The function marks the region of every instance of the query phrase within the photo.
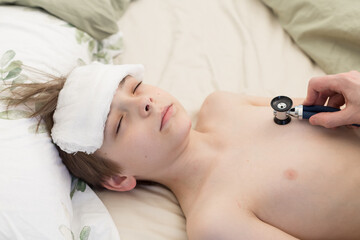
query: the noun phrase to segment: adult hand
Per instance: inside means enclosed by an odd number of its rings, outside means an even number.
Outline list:
[[[341,111],[328,113],[319,113],[311,117],[309,120],[312,125],[320,125],[330,129],[338,126],[356,124],[360,124],[360,73],[356,71],[352,71],[350,72],[311,78],[310,82],[309,80],[307,96],[302,105],[325,105],[326,101],[328,106],[338,108],[344,105],[346,106]]]

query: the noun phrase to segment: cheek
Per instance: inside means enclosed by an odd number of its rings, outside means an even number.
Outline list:
[[[151,145],[154,140],[154,134],[152,133],[148,130],[140,128],[136,128],[132,129],[129,129],[129,131],[124,138],[123,146],[125,146],[124,151],[129,151],[133,153],[134,154],[138,153],[145,152],[150,148],[151,148]]]
[[[135,126],[131,129],[129,131],[123,139],[122,146],[122,151],[126,152],[126,154],[130,154],[132,159],[137,161],[141,161],[145,160],[147,161],[161,158],[164,153],[164,149],[166,149],[166,139],[155,129],[145,123],[144,125],[139,126]]]
[[[123,135],[121,141],[117,143],[117,153],[121,152],[121,156],[127,156],[128,158],[140,160],[161,159],[172,154],[182,147],[188,136],[191,128],[191,119],[183,112],[177,116],[171,126],[166,133],[162,133],[153,128],[148,126],[147,124],[134,126]]]

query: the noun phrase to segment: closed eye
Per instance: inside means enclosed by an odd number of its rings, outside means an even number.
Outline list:
[[[122,116],[119,121],[118,124],[116,131],[116,133],[117,135],[120,128],[121,122],[123,118],[123,116]]]
[[[118,134],[121,124],[123,117],[124,116],[122,116],[119,121],[116,129],[116,134]],[[139,86],[141,85],[142,81],[140,81],[135,87],[133,91],[133,93],[134,95],[136,91]]]
[[[135,94],[137,88],[141,85],[142,81],[140,81],[135,87],[133,91],[133,94]]]

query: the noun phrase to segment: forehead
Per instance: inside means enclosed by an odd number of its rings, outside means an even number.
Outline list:
[[[137,80],[133,77],[134,76],[128,75],[126,77],[121,80],[118,87],[121,88],[125,85],[125,83],[133,80]]]
[[[130,83],[138,81],[133,76],[129,75],[126,76],[126,77],[121,80],[114,94],[110,107],[110,113],[112,108],[113,103],[116,98],[116,97],[125,87],[127,88],[129,88],[125,86],[129,85],[129,83]]]

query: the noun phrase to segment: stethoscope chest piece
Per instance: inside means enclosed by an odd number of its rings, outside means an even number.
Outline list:
[[[270,104],[273,109],[274,117],[274,122],[279,125],[287,125],[291,120],[291,116],[300,119],[300,120],[305,119],[310,119],[314,115],[323,112],[335,112],[340,111],[340,109],[328,106],[321,106],[315,105],[307,106],[299,105],[292,108],[293,102],[289,97],[285,96],[278,96],[273,98]],[[360,127],[360,124],[351,124],[354,126]]]
[[[271,107],[273,108],[274,112],[274,121],[275,123],[280,125],[284,125],[288,124],[291,120],[291,118],[287,113],[292,107],[293,103],[291,99],[289,97],[283,96],[278,96],[274,98],[273,98],[271,102]]]

